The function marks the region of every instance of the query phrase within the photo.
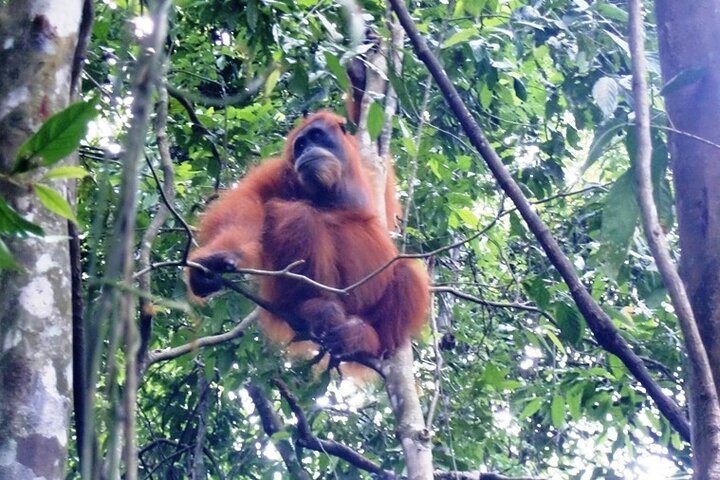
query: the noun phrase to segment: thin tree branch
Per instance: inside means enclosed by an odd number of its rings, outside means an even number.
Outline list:
[[[452,287],[446,286],[433,286],[430,291],[436,292],[449,293],[459,298],[485,306],[499,308],[508,308],[528,311],[539,314],[549,320],[553,325],[557,325],[557,323],[553,316],[547,312],[535,306],[517,303],[510,303],[498,302],[482,299],[478,297],[458,290]]]
[[[143,235],[140,245],[139,260],[139,266],[149,269],[151,252],[153,243],[169,214],[169,206],[173,204],[175,199],[174,172],[167,134],[168,104],[168,95],[164,85],[159,85],[158,90],[159,101],[157,105],[155,122],[156,140],[163,173],[163,183],[159,184],[157,176],[150,160],[147,156],[146,161],[152,172],[163,200]],[[139,300],[140,317],[139,321],[140,343],[137,356],[138,371],[140,375],[144,368],[145,358],[152,333],[152,325],[154,314],[154,309],[147,297],[141,296]],[[138,278],[138,288],[142,291],[151,292],[151,274],[139,276],[133,275],[133,279]]]
[[[354,450],[341,443],[334,441],[321,439],[314,435],[304,413],[300,407],[296,398],[283,381],[275,378],[274,383],[278,388],[282,397],[285,399],[297,420],[297,425],[299,436],[297,441],[300,446],[340,458],[360,469],[380,476],[381,478],[389,480],[399,478],[395,473],[381,468],[381,466],[370,460]]]
[[[156,183],[163,202],[175,219],[181,224],[187,235],[187,240],[183,255],[183,260],[187,261],[190,250],[192,246],[197,246],[197,243],[195,239],[191,228],[181,215],[177,211],[174,207],[173,203],[165,193],[160,180],[151,162],[146,157],[147,164]]]
[[[256,95],[262,88],[265,84],[267,77],[277,66],[275,65],[269,65],[263,74],[256,77],[249,81],[244,89],[237,93],[219,98],[215,97],[211,97],[183,90],[171,85],[167,85],[168,91],[174,98],[181,96],[195,103],[199,103],[206,106],[219,107],[225,107],[233,105],[243,104]]]
[[[215,134],[208,129],[200,120],[194,110],[192,103],[177,89],[168,89],[170,95],[177,100],[186,111],[194,127],[206,138],[213,156],[218,163],[219,167],[218,174],[216,177],[214,187],[215,191],[219,189],[221,173],[225,165],[225,160],[217,148],[214,142],[216,138]]]
[[[500,186],[511,199],[535,236],[551,262],[556,268],[568,286],[569,290],[579,309],[585,318],[589,327],[602,347],[619,357],[656,403],[660,410],[685,440],[690,440],[690,430],[689,423],[682,410],[662,389],[652,376],[642,361],[633,351],[629,344],[620,334],[608,316],[595,301],[580,280],[571,263],[548,228],[536,212],[498,155],[490,145],[483,132],[464,103],[450,80],[418,31],[402,0],[389,0],[409,38],[418,57],[428,68],[455,116],[473,145],[479,152]]]
[[[247,328],[259,318],[259,310],[257,307],[228,332],[202,337],[180,346],[160,350],[156,350],[148,354],[147,363],[148,366],[158,362],[170,360],[205,347],[221,344],[231,341],[244,335]]]
[[[144,143],[149,117],[151,97],[160,71],[159,60],[162,53],[167,26],[167,16],[171,1],[161,0],[154,5],[152,13],[154,29],[148,38],[141,40],[141,55],[137,63],[134,84],[133,121],[127,137],[123,173],[123,182],[121,192],[121,209],[118,215],[118,231],[120,235],[118,254],[122,256],[120,260],[122,266],[119,270],[123,282],[129,285],[132,280],[132,268],[134,228],[137,210],[136,196],[138,187],[137,167],[144,148]],[[132,294],[124,290],[120,296],[120,315],[124,330],[126,355],[125,356],[125,387],[123,391],[123,418],[125,478],[129,480],[137,480],[137,451],[136,416],[138,379],[137,372],[137,353],[139,349],[138,331],[135,321]],[[111,477],[117,472],[110,472]]]

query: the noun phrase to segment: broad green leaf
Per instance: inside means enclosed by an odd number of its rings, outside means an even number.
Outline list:
[[[599,252],[599,256],[609,277],[615,278],[627,255],[627,252],[639,218],[639,208],[636,201],[635,194],[633,174],[632,170],[626,170],[618,179],[607,194],[602,215],[602,222],[600,238],[603,244]]]
[[[577,345],[582,338],[584,331],[584,320],[578,311],[574,308],[562,303],[556,305],[555,311],[556,311],[555,317],[557,321],[563,338],[572,345]]]
[[[60,193],[48,186],[36,183],[37,184],[33,184],[33,188],[41,203],[49,210],[65,218],[77,223],[77,221],[71,207],[64,197]]]
[[[373,102],[370,106],[368,114],[367,122],[367,126],[368,132],[370,136],[373,140],[377,139],[382,131],[383,126],[385,120],[384,111],[381,105],[377,102]]]
[[[598,160],[606,150],[608,146],[617,134],[621,133],[623,128],[627,126],[627,121],[623,119],[615,117],[602,124],[595,132],[594,137],[589,150],[587,159],[581,171],[584,172]]]
[[[494,364],[490,363],[486,367],[481,377],[482,381],[488,385],[496,388],[500,386],[504,380],[507,372],[498,368]]]
[[[618,105],[619,85],[615,79],[608,77],[602,77],[595,82],[592,89],[592,96],[598,106],[601,110],[605,118],[611,118]]]
[[[480,15],[484,6],[485,6],[486,0],[465,0],[462,4],[465,11],[469,14],[476,17]]]
[[[81,140],[85,137],[88,123],[97,113],[95,106],[96,102],[86,102],[82,101],[73,104],[50,117],[35,134],[30,137],[19,149],[16,163],[13,172],[18,173],[27,171],[39,165],[49,166],[65,158],[77,148]],[[35,159],[41,159],[37,163]]]
[[[0,239],[0,269],[10,269],[17,270],[22,269],[17,263],[11,253],[2,239]]]
[[[59,166],[48,171],[45,175],[45,179],[55,179],[78,178],[83,178],[90,174],[85,168],[78,166]]]
[[[549,330],[545,332],[546,335],[561,353],[565,354],[566,352],[565,348],[562,343],[561,341],[554,332],[553,332]]]
[[[527,101],[527,90],[523,82],[518,79],[513,77],[513,86],[515,94],[517,98],[523,101]]]
[[[470,28],[464,29],[457,32],[450,37],[442,44],[442,48],[448,48],[460,43],[464,42],[477,35],[478,33],[478,27],[472,27]]]
[[[271,437],[272,443],[276,443],[280,441],[289,439],[291,436],[290,432],[286,430],[282,430],[275,432]]]
[[[565,412],[565,400],[561,395],[557,394],[553,396],[551,404],[551,418],[553,426],[557,429],[561,428],[564,422]]]
[[[0,233],[3,234],[20,236],[22,237],[27,236],[28,233],[40,236],[43,236],[43,230],[38,226],[24,219],[9,205],[0,197]]]
[[[609,371],[604,368],[600,367],[592,367],[586,371],[587,375],[594,376],[602,377],[611,380],[616,380],[615,376]]]
[[[611,371],[614,377],[619,379],[623,377],[627,369],[622,361],[617,356],[612,354],[608,354],[608,363]]]
[[[264,95],[269,96],[272,92],[277,84],[280,77],[281,71],[279,68],[275,68],[268,76],[265,82],[264,89]]]
[[[336,80],[340,88],[344,91],[348,91],[350,88],[350,83],[345,70],[340,63],[339,59],[334,55],[329,52],[325,52],[324,56],[326,60],[328,69]]]
[[[610,19],[622,22],[628,22],[628,13],[624,10],[620,8],[615,5],[603,2],[597,5],[597,9],[599,13],[609,19]]]
[[[541,408],[542,402],[540,398],[535,398],[530,400],[520,414],[518,419],[523,420],[533,415]]]

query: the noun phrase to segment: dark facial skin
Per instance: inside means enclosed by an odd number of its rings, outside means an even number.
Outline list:
[[[337,128],[329,125],[322,121],[317,121],[306,126],[295,139],[293,146],[294,168],[302,185],[312,197],[321,196],[329,199],[335,194],[343,175],[347,160],[341,143],[337,136]]]

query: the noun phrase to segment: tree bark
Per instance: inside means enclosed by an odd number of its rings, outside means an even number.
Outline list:
[[[676,132],[669,134],[668,141],[673,167],[681,251],[680,272],[687,289],[703,343],[710,360],[716,391],[720,395],[720,270],[720,149],[684,134],[690,134],[716,144],[720,143],[720,62],[720,45],[717,40],[720,33],[720,5],[714,0],[699,0],[691,2],[678,2],[674,0],[655,0],[662,73],[666,85],[674,78],[686,78],[668,87],[665,93],[666,106],[670,125]],[[690,398],[695,478],[720,478],[720,425],[706,418],[705,412],[719,406],[707,404],[711,400],[697,388],[698,376],[693,364],[689,362]]]
[[[45,237],[5,238],[9,248],[23,271],[0,270],[0,429],[0,479],[63,478],[67,453],[69,414],[72,393],[70,272],[66,221],[42,207],[32,191],[2,182],[0,188],[4,199],[24,217],[45,229]],[[0,173],[6,173],[12,168],[18,148],[51,114],[65,107],[70,102],[73,64],[82,18],[83,0],[16,0],[0,8],[0,151]],[[65,193],[68,185],[59,183],[54,186]]]

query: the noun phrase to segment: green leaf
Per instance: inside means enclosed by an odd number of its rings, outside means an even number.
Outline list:
[[[565,410],[565,402],[564,398],[560,395],[557,394],[553,396],[551,404],[551,417],[553,426],[557,429],[561,428],[564,422]]]
[[[97,113],[95,101],[87,102],[82,101],[73,104],[51,116],[34,135],[33,135],[20,147],[13,173],[21,173],[36,167],[37,163],[32,159],[41,158],[39,165],[49,166],[65,158],[77,148],[81,140],[85,137],[88,123]]]
[[[7,269],[20,270],[21,268],[19,264],[15,260],[10,251],[2,239],[0,239],[0,269]]]
[[[480,379],[488,385],[496,388],[500,386],[504,380],[507,373],[507,370],[502,370],[495,366],[494,364],[490,363],[486,367]]]
[[[621,118],[616,117],[602,124],[595,132],[593,140],[589,150],[587,159],[582,169],[583,173],[600,158],[616,135],[622,132],[622,130],[627,124],[626,120]]]
[[[584,320],[580,314],[576,309],[565,304],[560,303],[556,305],[555,309],[556,313],[555,317],[557,321],[563,338],[572,345],[577,345],[582,338],[584,331]]]
[[[597,6],[597,10],[600,14],[609,19],[618,21],[623,22],[627,22],[629,17],[627,12],[620,8],[615,5],[606,3],[599,3]]]
[[[443,43],[441,48],[448,48],[460,43],[464,42],[477,35],[478,33],[478,27],[472,27],[465,29],[459,31],[454,34]]]
[[[89,172],[85,168],[78,166],[59,166],[48,171],[45,175],[45,179],[55,179],[78,178],[83,178],[89,175]]]
[[[700,80],[707,75],[707,69],[704,67],[696,67],[692,68],[689,68],[682,70],[667,82],[660,91],[660,95],[667,95],[676,91],[683,87],[694,83]]]
[[[280,77],[281,72],[280,68],[274,68],[268,76],[265,82],[264,89],[264,95],[269,96],[272,92],[277,84]]]
[[[350,83],[345,70],[340,63],[339,58],[329,52],[325,52],[325,57],[328,69],[336,80],[340,88],[345,91],[349,91],[350,87]]]
[[[566,352],[565,348],[560,340],[555,334],[555,333],[549,330],[545,332],[547,337],[551,340],[551,341],[562,354],[565,354]]]
[[[527,90],[523,82],[518,79],[513,77],[513,86],[515,94],[517,98],[523,101],[527,101]]]
[[[519,420],[523,420],[533,415],[541,408],[542,402],[540,398],[535,398],[530,400],[523,410],[519,416]]]
[[[619,86],[616,80],[610,77],[602,77],[595,82],[592,89],[592,96],[598,106],[601,110],[605,118],[611,118],[618,105],[618,98],[620,90]]]
[[[24,219],[9,205],[0,197],[0,233],[3,234],[14,235],[22,237],[27,236],[28,233],[40,236],[44,234],[42,229],[38,226]]]
[[[636,202],[633,175],[632,170],[626,170],[618,179],[607,194],[603,210],[600,237],[602,244],[598,255],[601,259],[607,274],[610,278],[615,278],[627,255],[627,252],[639,218],[639,208]]]
[[[382,131],[385,119],[384,115],[384,111],[381,105],[377,102],[373,102],[370,106],[368,114],[367,125],[368,132],[370,136],[373,140],[377,139]]]
[[[41,203],[49,210],[65,218],[77,223],[77,220],[69,204],[66,200],[60,193],[48,186],[36,183],[37,184],[33,184],[33,188]]]
[[[572,419],[575,421],[579,420],[581,416],[581,410],[582,398],[583,390],[579,389],[567,397],[567,402],[568,410]]]
[[[271,441],[276,444],[281,441],[284,440],[291,438],[291,435],[289,431],[285,430],[281,430],[276,432],[271,436]]]
[[[463,7],[466,12],[471,15],[476,17],[481,14],[487,0],[465,0],[463,3]]]

